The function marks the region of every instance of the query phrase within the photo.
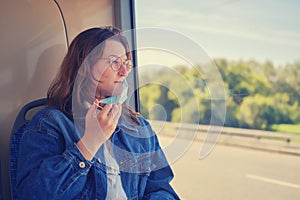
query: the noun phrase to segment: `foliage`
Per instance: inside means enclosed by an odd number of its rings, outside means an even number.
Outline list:
[[[250,128],[271,130],[274,129],[274,124],[300,124],[300,78],[300,63],[288,64],[277,68],[269,61],[262,63],[257,62],[253,60],[247,61],[229,61],[225,59],[216,59],[215,63],[223,80],[223,86],[226,92],[226,104],[227,112],[225,122],[225,126]],[[208,68],[205,72],[199,70],[200,67],[190,68],[183,66],[177,66],[170,69],[165,69],[141,75],[140,79],[148,80],[149,84],[143,86],[140,90],[141,112],[144,116],[149,117],[149,110],[157,104],[164,108],[168,121],[206,124],[211,124],[211,116],[218,116],[218,104],[223,103],[213,100],[212,96],[211,89],[216,90],[222,88],[217,85],[209,88],[208,85],[212,86],[215,82],[207,77],[207,73],[211,73]],[[161,112],[154,112],[152,117],[157,118],[161,117]]]

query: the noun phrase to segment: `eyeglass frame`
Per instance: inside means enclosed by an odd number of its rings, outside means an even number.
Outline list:
[[[120,70],[123,64],[125,66],[127,71],[131,71],[134,65],[133,64],[132,60],[130,59],[125,60],[125,62],[122,61],[121,57],[116,56],[112,55],[111,56],[104,58],[100,58],[100,60],[109,60],[109,65],[112,70],[116,72]],[[119,68],[114,68],[113,65],[114,63],[112,62],[118,61],[118,60],[122,62],[118,62],[121,64],[117,67]],[[130,61],[131,63],[131,64],[128,68],[128,64],[125,63],[127,62]],[[115,60],[112,60],[112,58],[115,58]]]

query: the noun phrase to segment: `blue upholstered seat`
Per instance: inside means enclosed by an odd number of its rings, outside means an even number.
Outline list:
[[[17,116],[13,126],[10,143],[10,181],[12,197],[14,198],[16,193],[16,187],[17,179],[16,181],[17,176],[16,172],[17,172],[18,157],[19,151],[19,144],[22,137],[22,130],[26,125],[26,123],[32,118],[29,115],[31,111],[37,111],[37,109],[46,105],[47,104],[47,100],[48,99],[44,98],[43,99],[39,99],[31,102],[25,105],[20,111]]]

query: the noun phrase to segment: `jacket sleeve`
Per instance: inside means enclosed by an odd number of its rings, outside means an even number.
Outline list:
[[[50,132],[44,132],[32,129],[24,132],[19,149],[19,156],[17,170],[17,199],[73,199],[83,188],[87,179],[87,175],[91,166],[91,162],[88,161],[83,157],[75,143],[67,145],[63,139],[63,137],[59,137],[59,134],[55,134]]]
[[[147,182],[145,193],[143,199],[160,200],[160,199],[169,200],[180,199],[175,192],[170,184],[170,182],[173,178],[173,174],[171,168],[168,166],[164,167],[164,168],[154,171],[151,172]]]
[[[158,199],[163,199],[170,200],[179,199],[179,198],[174,190],[170,184],[170,183],[174,176],[171,168],[166,158],[164,153],[159,144],[159,143],[158,139],[156,135],[154,135],[154,144],[155,152],[156,153],[152,154],[151,162],[155,167],[151,171],[147,181],[144,198],[142,199],[149,199],[153,200]]]

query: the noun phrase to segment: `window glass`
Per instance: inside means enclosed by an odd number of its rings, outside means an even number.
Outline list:
[[[300,23],[300,2],[295,0],[279,1],[264,0],[260,1],[217,0],[207,1],[154,0],[152,1],[136,1],[136,13],[139,77],[140,83],[140,99],[141,113],[155,124],[154,128],[160,135],[169,135],[169,140],[161,136],[162,143],[167,147],[172,146],[178,140],[177,126],[186,132],[185,137],[189,131],[187,127],[193,130],[192,135],[188,140],[198,141],[205,146],[209,139],[214,144],[219,141],[215,151],[221,158],[217,158],[212,155],[203,160],[201,167],[198,161],[200,144],[195,147],[195,154],[177,153],[174,160],[175,179],[174,184],[184,198],[191,199],[198,197],[205,199],[240,199],[248,195],[253,198],[262,197],[269,191],[277,198],[287,198],[287,193],[276,190],[281,185],[285,191],[294,187],[299,189],[300,179],[289,178],[296,174],[291,172],[295,166],[300,166],[299,156],[300,134]],[[238,163],[235,159],[242,160],[245,152],[232,152],[220,145],[226,144],[261,150],[258,157],[251,155],[254,161],[246,160],[248,167]],[[293,158],[281,157],[275,165],[284,167],[287,171],[283,172],[277,168],[266,171],[272,164],[268,161],[288,154],[297,155]],[[214,165],[225,166],[217,172],[203,166],[216,158]],[[244,187],[240,189],[244,185],[258,192],[254,195]],[[274,154],[263,154],[269,152],[283,152],[284,155]],[[214,145],[208,145],[206,155],[211,151]],[[296,199],[296,189],[290,193],[292,198]],[[219,195],[212,191],[221,188]],[[209,134],[198,134],[197,129]],[[215,130],[210,127],[220,127],[224,128]],[[143,32],[147,26],[149,34]],[[212,136],[214,131],[221,134]],[[257,169],[253,170],[253,165],[257,165]],[[277,183],[286,183],[286,187]],[[210,175],[219,177],[213,179]],[[261,189],[258,184],[266,188]],[[193,151],[193,145],[189,151]],[[186,171],[192,174],[186,175]]]
[[[284,131],[284,124],[299,124],[300,116],[294,112],[300,102],[300,83],[298,78],[300,63],[300,21],[296,20],[299,16],[297,11],[300,7],[298,1],[235,1],[215,0],[213,1],[157,1],[157,3],[142,1],[136,1],[137,27],[154,27],[173,30],[190,38],[202,47],[218,67],[226,88],[228,111],[224,126],[273,130],[279,130]],[[187,70],[185,73],[193,74],[192,70],[184,69],[190,65],[180,56],[158,49],[139,50],[139,66],[151,64],[180,68],[179,72]],[[170,115],[166,118],[171,121],[176,121],[176,114],[170,112],[176,110],[176,102],[167,110]],[[151,76],[161,79],[168,74],[155,74],[155,69],[152,73],[146,73]],[[171,95],[164,100],[172,100]],[[202,121],[207,121],[204,115]],[[145,111],[145,116],[150,116]],[[293,130],[292,125],[289,131]]]

